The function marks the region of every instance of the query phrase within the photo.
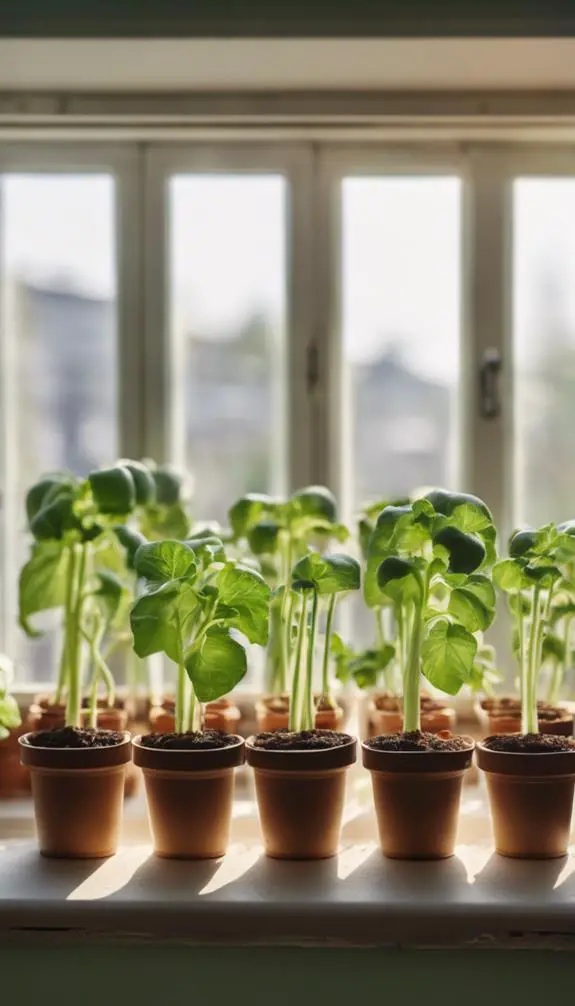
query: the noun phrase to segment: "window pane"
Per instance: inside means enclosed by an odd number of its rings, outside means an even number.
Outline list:
[[[16,495],[7,503],[20,528],[24,525],[23,502],[27,487],[43,472],[66,467],[83,476],[93,467],[110,462],[117,456],[116,385],[116,301],[114,203],[114,181],[109,175],[39,175],[11,174],[0,178],[1,216],[0,255],[6,347],[6,367],[15,392],[6,434],[13,446],[11,479],[5,488]],[[50,675],[50,638],[43,643],[21,644],[21,673],[46,680]],[[27,554],[23,535],[19,537],[11,558],[17,566]],[[15,617],[16,596],[13,592],[9,622]]]
[[[194,507],[197,518],[225,521],[227,510],[234,498],[247,491],[278,491],[284,474],[283,391],[281,384],[285,320],[285,183],[283,177],[263,175],[194,175],[180,175],[171,179],[170,194],[171,248],[171,326],[176,349],[181,348],[181,394],[185,440],[184,462],[194,478]]]
[[[523,178],[514,182],[513,245],[514,249],[513,320],[515,399],[515,425],[516,521],[537,524],[571,519],[575,505],[575,472],[573,438],[575,415],[575,227],[575,179],[555,178]]]
[[[343,181],[343,338],[349,400],[348,471],[353,483],[352,503],[357,506],[370,499],[401,496],[425,485],[456,485],[457,388],[459,371],[460,284],[460,180],[452,177],[349,177]]]

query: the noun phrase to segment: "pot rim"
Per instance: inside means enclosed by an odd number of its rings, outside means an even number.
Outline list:
[[[483,740],[477,742],[476,748],[478,765],[483,771],[506,775],[522,777],[549,776],[575,776],[575,746],[569,751],[532,752],[520,751],[494,751],[488,747],[487,742],[492,738],[488,737]]]
[[[370,747],[376,738],[370,738],[362,741],[362,762],[364,767],[371,771],[382,772],[421,774],[431,774],[463,771],[471,765],[475,744],[474,739],[468,735],[458,735],[469,743],[464,749],[453,751],[388,751]]]
[[[152,748],[142,744],[142,734],[132,737],[132,748],[134,764],[144,769],[190,773],[211,771],[217,769],[231,769],[241,766],[245,759],[245,743],[243,738],[235,734],[227,735],[231,738],[235,738],[233,743],[221,748],[176,749]]]
[[[88,769],[112,768],[124,765],[131,761],[131,734],[127,731],[121,731],[123,738],[119,743],[103,747],[83,748],[70,748],[42,747],[31,744],[29,738],[44,731],[31,731],[18,738],[20,749],[20,759],[22,764],[32,768],[77,770]]]
[[[256,735],[249,736],[246,741],[246,759],[249,765],[256,768],[286,772],[313,772],[344,768],[354,764],[357,758],[357,740],[353,735],[343,734],[347,739],[344,744],[328,748],[301,750],[286,750],[268,749],[257,747],[253,743]]]

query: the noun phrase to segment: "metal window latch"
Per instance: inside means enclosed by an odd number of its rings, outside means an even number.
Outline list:
[[[501,354],[495,349],[488,349],[484,352],[482,361],[479,371],[479,408],[481,417],[487,419],[497,418],[501,412],[501,403],[499,393],[499,376],[502,366]]]

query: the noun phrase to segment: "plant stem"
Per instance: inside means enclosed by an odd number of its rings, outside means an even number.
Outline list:
[[[537,702],[536,692],[537,670],[536,666],[537,654],[537,643],[539,634],[540,614],[540,587],[534,586],[533,593],[531,623],[529,629],[527,651],[527,667],[525,691],[522,697],[522,730],[523,734],[538,732]]]
[[[379,649],[382,649],[385,644],[385,637],[383,625],[383,609],[380,607],[374,609],[375,620],[376,624],[376,631],[377,645]]]
[[[75,583],[76,567],[74,545],[67,548],[67,572],[63,629],[63,640],[60,663],[58,682],[54,700],[55,704],[60,703],[68,681],[69,673],[69,648],[71,620]]]
[[[193,731],[197,728],[195,722],[196,716],[196,694],[192,683],[190,681],[188,716],[187,729]],[[202,707],[200,703],[200,730],[203,730],[203,718],[201,713]]]
[[[305,638],[307,630],[306,620],[307,616],[307,593],[303,591],[301,597],[301,608],[298,629],[297,645],[292,687],[290,706],[289,727],[291,731],[300,731],[302,728],[301,724],[302,720],[300,707],[301,703],[300,695],[301,689],[301,667]]]
[[[78,552],[79,557],[76,590],[70,622],[69,663],[69,683],[66,713],[66,726],[81,727],[81,653],[82,643],[81,626],[84,600],[83,589],[86,576],[89,547],[89,543],[73,546]]]
[[[324,643],[324,649],[322,667],[322,693],[327,699],[331,699],[331,693],[329,679],[330,643],[337,595],[335,593],[330,596],[327,613],[326,620]]]
[[[521,709],[523,710],[524,704],[526,700],[528,681],[528,668],[526,665],[525,642],[525,624],[522,604],[523,598],[521,590],[518,590],[516,594],[517,614],[517,622],[519,638],[519,666],[520,672],[519,676],[520,684],[520,695]]]
[[[420,731],[421,724],[420,717],[420,669],[421,663],[420,654],[423,626],[423,604],[413,604],[413,612],[411,622],[411,642],[403,679],[404,683],[404,700],[403,704],[404,712],[404,719],[403,728],[404,732],[411,732]]]
[[[185,719],[187,718],[185,714],[186,696],[186,682],[187,676],[184,662],[181,659],[178,663],[177,678],[177,685],[175,709],[175,733],[183,733],[185,729]]]
[[[306,667],[306,674],[304,694],[303,709],[302,728],[310,730],[314,728],[315,722],[315,708],[313,700],[313,671],[315,652],[315,644],[317,628],[317,619],[319,603],[319,598],[318,591],[313,590],[311,619],[308,637],[308,643]]]
[[[283,571],[284,588],[282,594],[280,618],[281,648],[281,659],[279,681],[279,687],[280,693],[285,692],[288,686],[291,651],[291,621],[288,617],[288,610],[293,611],[293,607],[289,604],[291,591],[291,572],[293,549],[293,541],[288,533],[287,546],[284,558]]]

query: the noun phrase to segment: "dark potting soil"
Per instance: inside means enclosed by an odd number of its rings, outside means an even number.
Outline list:
[[[289,714],[290,702],[290,697],[287,695],[264,697],[264,703],[269,710],[276,713],[285,714]],[[338,704],[323,695],[316,695],[314,698],[315,708],[316,712],[333,710],[338,708]]]
[[[575,754],[575,738],[558,735],[540,734],[533,733],[531,734],[517,734],[497,735],[487,738],[484,742],[485,746],[491,750],[495,751],[525,753],[542,753],[571,752]]]
[[[365,743],[368,747],[375,750],[424,753],[440,751],[456,751],[467,750],[470,746],[467,738],[454,735],[450,736],[444,736],[423,732],[416,731],[382,735],[370,739]]]
[[[397,712],[402,711],[403,707],[403,702],[401,698],[389,695],[382,695],[375,698],[375,705],[378,710]],[[446,703],[435,700],[428,696],[421,696],[420,703],[420,708],[422,712],[429,712],[437,710],[442,710],[446,708]]]
[[[184,733],[148,734],[141,737],[141,744],[146,747],[157,749],[180,750],[197,749],[210,750],[224,748],[236,744],[238,739],[235,735],[213,730],[206,730],[202,732],[192,731]]]
[[[29,736],[29,743],[33,746],[48,748],[71,748],[78,749],[114,746],[123,742],[124,736],[123,732],[95,729],[83,729],[72,727],[65,727],[52,730],[38,732]]]
[[[349,735],[335,731],[314,729],[298,732],[282,730],[271,732],[263,732],[256,735],[253,740],[254,747],[270,750],[288,750],[295,751],[318,750],[342,746],[351,740]]]

